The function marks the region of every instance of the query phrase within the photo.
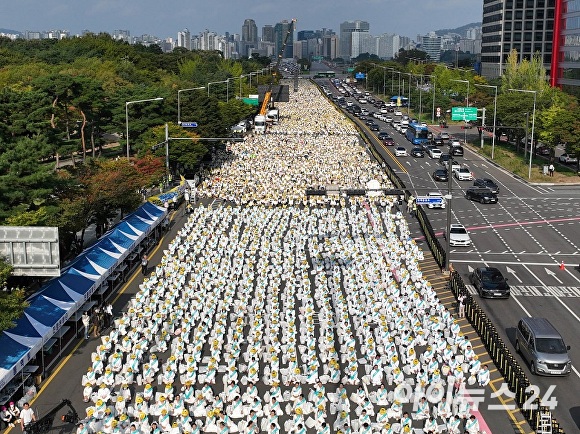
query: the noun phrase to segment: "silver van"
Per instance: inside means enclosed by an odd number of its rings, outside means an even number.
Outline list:
[[[532,374],[545,375],[568,375],[571,370],[571,362],[568,354],[569,346],[566,346],[562,337],[552,324],[545,318],[524,317],[518,323],[516,334],[515,348],[529,364]]]

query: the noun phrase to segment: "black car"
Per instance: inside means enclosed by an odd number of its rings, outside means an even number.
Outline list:
[[[425,157],[424,156],[424,152],[422,148],[420,147],[413,147],[411,151],[411,156],[421,158]]]
[[[497,195],[493,193],[490,189],[487,188],[471,187],[466,190],[465,195],[466,199],[480,202],[481,203],[497,203],[498,199]]]
[[[499,187],[492,179],[486,178],[479,178],[474,180],[473,186],[475,187],[486,188],[496,195],[499,194]]]
[[[510,294],[510,288],[507,283],[507,279],[503,276],[499,269],[492,267],[481,267],[475,269],[469,276],[469,280],[478,292],[481,297],[498,298],[509,298]]]
[[[436,181],[443,182],[447,182],[448,180],[448,170],[446,169],[436,169],[432,174],[433,179]]]
[[[374,120],[370,119],[369,119],[365,121],[366,125],[371,126],[371,125],[375,124]]]
[[[451,146],[449,151],[452,156],[463,156],[464,154],[464,148],[461,146]]]
[[[443,145],[443,138],[442,140],[441,136],[434,136],[432,140],[432,144],[436,146],[440,146]]]
[[[381,140],[383,140],[390,137],[388,133],[383,131],[381,132],[376,136]]]
[[[372,131],[379,131],[380,129],[378,125],[374,124],[373,124],[369,126],[369,129]]]

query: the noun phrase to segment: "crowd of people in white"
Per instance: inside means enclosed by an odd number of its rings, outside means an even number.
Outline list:
[[[480,428],[462,391],[469,385],[485,387],[489,381],[489,370],[478,361],[469,341],[418,267],[423,254],[410,236],[408,226],[393,197],[344,199],[321,195],[314,203],[305,196],[306,188],[332,184],[345,188],[363,188],[373,178],[385,189],[391,186],[377,163],[371,162],[352,128],[312,84],[302,83],[289,103],[279,103],[283,118],[266,136],[251,136],[232,147],[232,155],[221,157],[198,190],[199,197],[222,197],[232,203],[216,208],[197,205],[153,272],[146,277],[124,314],[115,320],[111,333],[102,337],[82,382],[87,417],[79,428],[79,434],[232,433],[393,433],[418,431],[427,433],[476,434]]]

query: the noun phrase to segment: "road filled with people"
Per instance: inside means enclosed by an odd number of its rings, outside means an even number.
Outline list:
[[[213,159],[195,193],[201,199],[190,210],[187,221],[167,248],[160,263],[145,276],[140,288],[97,347],[81,380],[87,413],[78,434],[93,433],[269,433],[406,433],[416,428],[424,432],[477,433],[480,427],[463,392],[466,387],[485,387],[489,381],[488,366],[482,366],[451,312],[443,305],[419,266],[424,254],[411,237],[397,196],[349,196],[339,193],[347,189],[365,189],[371,181],[385,190],[393,187],[377,162],[373,161],[352,124],[341,115],[312,82],[302,81],[287,103],[278,103],[282,119],[264,135],[250,135]],[[325,188],[327,195],[308,196],[306,190]],[[221,199],[209,207],[207,199]]]

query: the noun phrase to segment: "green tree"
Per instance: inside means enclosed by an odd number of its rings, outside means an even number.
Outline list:
[[[0,332],[14,327],[15,325],[14,321],[23,315],[24,310],[28,305],[25,300],[25,295],[24,291],[18,288],[11,288],[9,281],[13,271],[13,266],[4,257],[0,257],[0,312],[3,312],[0,316]]]

